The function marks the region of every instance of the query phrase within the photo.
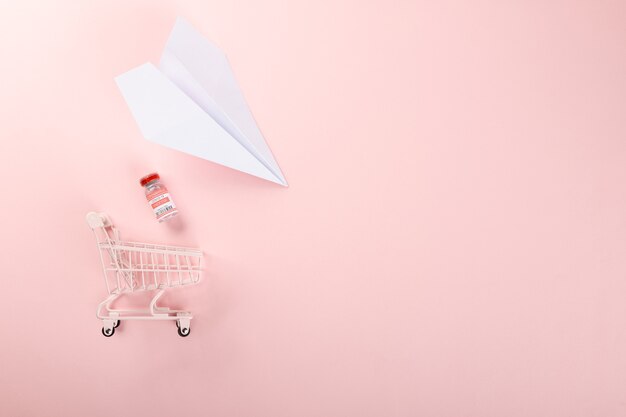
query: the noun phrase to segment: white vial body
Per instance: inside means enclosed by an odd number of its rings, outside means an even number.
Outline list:
[[[156,218],[160,222],[167,221],[178,214],[178,210],[170,194],[165,186],[157,179],[153,180],[145,185],[145,192],[147,200],[151,207]]]

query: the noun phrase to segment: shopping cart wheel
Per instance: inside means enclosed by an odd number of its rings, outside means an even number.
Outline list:
[[[182,337],[187,337],[190,333],[190,328],[188,327],[183,328],[179,327],[178,330],[178,334]]]
[[[102,334],[106,337],[112,337],[115,332],[115,327],[106,329],[108,328],[103,327],[102,330]]]
[[[120,324],[120,320],[116,320],[114,324],[114,328],[118,328]]]

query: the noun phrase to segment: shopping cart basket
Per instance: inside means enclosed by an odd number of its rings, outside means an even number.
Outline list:
[[[108,296],[98,305],[97,316],[103,323],[102,334],[107,337],[112,336],[122,320],[166,320],[175,321],[180,336],[185,337],[190,334],[190,323],[192,316],[189,311],[175,310],[157,306],[157,301],[167,289],[196,284],[200,281],[202,252],[198,249],[132,242],[120,240],[119,233],[105,213],[89,212],[85,218],[95,235],[102,265]],[[154,290],[155,294],[147,309],[117,309],[111,308],[112,303],[123,294],[127,294]]]

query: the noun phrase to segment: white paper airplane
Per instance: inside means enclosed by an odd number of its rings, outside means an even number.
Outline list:
[[[151,141],[273,182],[287,186],[285,179],[262,135],[247,105],[224,53],[206,39],[182,18],[178,18],[166,45],[158,67],[148,62],[115,78],[116,82],[144,137]]]

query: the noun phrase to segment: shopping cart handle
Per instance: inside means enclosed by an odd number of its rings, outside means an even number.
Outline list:
[[[106,227],[111,224],[108,216],[104,213],[89,212],[86,216],[86,220],[89,226],[93,229],[101,227]]]

